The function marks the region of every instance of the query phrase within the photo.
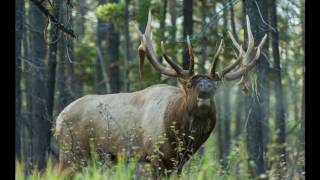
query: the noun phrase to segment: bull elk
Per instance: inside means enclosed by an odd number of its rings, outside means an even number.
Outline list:
[[[181,84],[181,88],[163,84],[154,85],[142,90],[130,93],[122,93],[102,95],[87,95],[76,100],[66,107],[59,115],[56,122],[56,136],[60,147],[59,166],[61,170],[66,168],[76,170],[91,157],[91,152],[95,152],[104,161],[116,161],[119,153],[134,154],[140,157],[140,161],[148,163],[153,167],[155,176],[162,175],[166,172],[176,172],[180,174],[185,163],[208,138],[216,123],[216,113],[213,95],[216,91],[217,83],[222,80],[235,80],[245,76],[257,63],[260,54],[260,50],[266,39],[266,34],[257,47],[254,47],[254,41],[248,16],[246,18],[248,37],[248,48],[246,53],[229,32],[232,41],[239,53],[236,61],[220,71],[216,71],[223,41],[221,41],[214,57],[210,73],[207,75],[194,73],[194,57],[189,37],[187,41],[190,64],[187,71],[173,61],[171,57],[166,54],[163,43],[161,45],[164,58],[171,68],[165,67],[159,63],[151,41],[151,14],[149,10],[148,20],[144,34],[138,30],[141,43],[138,49],[140,58],[140,75],[143,76],[143,63],[146,54],[148,60],[159,73],[169,76],[178,78]]]

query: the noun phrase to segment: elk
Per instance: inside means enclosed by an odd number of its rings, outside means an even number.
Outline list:
[[[167,55],[162,42],[163,57],[170,66],[170,68],[164,66],[159,63],[151,41],[151,14],[149,10],[147,25],[144,34],[138,30],[139,39],[141,43],[138,49],[140,60],[140,75],[143,76],[143,64],[145,56],[154,68],[160,73],[172,77],[177,77],[181,84],[181,88],[163,84],[154,85],[136,92],[101,95],[87,95],[76,100],[67,106],[59,115],[56,122],[56,136],[60,147],[59,160],[59,166],[61,170],[66,169],[76,170],[90,158],[92,152],[97,153],[103,162],[112,161],[117,161],[117,155],[123,153],[140,157],[140,161],[148,163],[154,168],[154,176],[158,177],[174,171],[180,174],[183,166],[188,160],[208,138],[216,123],[216,111],[213,96],[216,91],[217,83],[222,80],[234,80],[245,77],[247,73],[256,65],[260,55],[260,51],[266,39],[266,34],[256,48],[255,46],[248,16],[246,17],[248,37],[248,48],[246,53],[229,32],[232,41],[239,53],[236,61],[220,71],[216,71],[223,42],[222,39],[214,56],[211,70],[208,75],[194,73],[194,56],[189,38],[187,38],[188,51],[190,58],[190,65],[187,71],[173,61],[171,57]]]

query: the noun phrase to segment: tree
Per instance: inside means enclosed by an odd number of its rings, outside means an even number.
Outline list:
[[[301,120],[300,139],[302,144],[303,150],[305,147],[305,3],[306,2],[302,1],[301,15],[302,27],[302,38],[303,56],[303,75],[302,92],[301,110]],[[300,171],[305,172],[305,165],[303,164]]]
[[[301,13],[302,29],[302,38],[303,56],[303,76],[302,93],[301,112],[301,140],[304,147],[305,139],[305,4],[303,0],[302,3]]]
[[[226,169],[227,165],[227,158],[229,154],[230,148],[230,124],[231,120],[230,119],[231,117],[230,112],[231,114],[230,107],[230,87],[226,86],[224,87],[223,88],[223,119],[223,145],[223,164]],[[223,36],[226,37],[227,35],[228,19],[228,15],[227,2],[224,3],[223,18]],[[228,59],[229,52],[228,51],[224,51],[224,59]]]
[[[286,134],[285,121],[284,103],[283,98],[283,91],[281,79],[280,55],[279,50],[279,36],[277,28],[277,18],[276,1],[272,0],[270,4],[270,19],[271,25],[274,29],[275,30],[271,31],[272,39],[272,49],[274,62],[275,84],[274,91],[275,89],[276,109],[276,128],[277,136],[276,140],[277,146],[277,154],[279,157],[279,165],[277,169],[282,169],[281,164],[286,162],[286,156],[285,141],[286,137],[285,132]],[[278,174],[282,177],[283,177],[283,174]]]
[[[201,53],[199,65],[199,74],[206,74],[205,65],[206,60],[207,56],[207,41],[205,33],[206,33],[205,29],[207,13],[206,12],[206,0],[201,0],[201,7],[202,9],[201,14],[201,37],[202,41],[201,46]],[[198,151],[200,155],[203,155],[204,153],[204,148],[202,145]]]
[[[30,44],[31,46],[30,34],[31,32],[27,29],[29,28],[24,27],[23,30],[23,57],[26,58],[22,62],[24,69],[22,76],[23,75],[24,76],[25,94],[26,103],[22,117],[23,117],[21,127],[23,139],[27,139],[29,140],[31,135],[31,128],[30,127],[32,123],[32,77],[33,65],[32,67],[31,49]],[[22,155],[22,160],[25,162],[30,162],[31,156],[31,147],[30,142],[23,140],[21,145],[24,147],[22,151],[23,157]],[[30,2],[24,2],[26,3],[22,6],[26,7],[24,13],[26,17],[24,20],[26,24],[27,23],[30,24],[31,19],[30,15],[31,11],[30,6],[27,10],[28,5],[26,4]],[[31,167],[32,166],[28,163],[25,168],[25,174],[26,174],[30,173]]]
[[[123,89],[126,93],[129,89],[129,85],[128,72],[128,62],[131,58],[130,49],[131,41],[130,43],[129,25],[129,0],[125,0],[125,13],[124,26],[125,44],[125,48],[124,65],[124,74],[123,81],[124,81],[123,85]]]
[[[172,27],[171,25],[169,33],[170,35],[170,40],[172,43],[171,47],[175,47],[176,39],[177,26],[176,28],[177,11],[176,8],[177,4],[176,0],[170,0],[168,4],[169,8],[169,12],[171,16],[170,17]],[[176,85],[177,83],[177,79],[175,77],[171,77],[168,83],[172,85]],[[173,52],[171,53],[173,60],[176,60],[176,48],[172,48]]]
[[[106,40],[104,37],[106,37],[107,31],[106,23],[104,22],[99,18],[98,17],[97,27],[97,31],[96,36],[97,34],[96,40],[96,44],[101,53],[101,58],[98,53],[97,56],[96,63],[96,67],[95,72],[96,70],[95,83],[96,93],[98,93],[98,94],[106,92],[106,87],[104,86],[105,82],[103,84],[102,82],[106,80],[104,79],[103,78],[102,70],[103,68],[105,69],[107,67],[103,67],[101,63],[101,62],[105,57],[106,59],[105,53],[103,46]],[[101,5],[105,3],[107,1],[103,0],[99,0],[97,5]]]
[[[16,124],[15,129],[16,133],[15,138],[15,153],[18,160],[21,160],[21,122],[21,107],[22,103],[21,90],[21,49],[23,29],[23,23],[24,5],[24,1],[22,0],[16,0],[15,7],[16,14],[15,19],[16,24],[15,25],[16,36],[15,37],[15,115],[16,119],[15,120]]]
[[[236,108],[235,118],[236,122],[234,136],[237,140],[238,139],[241,133],[242,113],[244,111],[243,104],[244,104],[243,100],[243,96],[241,87],[239,87],[237,91],[236,104],[237,104],[235,108]],[[235,18],[233,5],[229,7],[230,15],[231,31],[236,41],[239,42],[239,40],[235,23]],[[233,2],[230,0],[228,0],[228,3],[230,4]],[[244,7],[244,3],[242,6]]]
[[[252,177],[256,177],[265,172],[264,159],[263,155],[265,151],[264,143],[263,130],[263,125],[267,120],[268,96],[267,92],[268,86],[268,62],[265,56],[261,55],[258,61],[256,68],[257,81],[256,82],[256,89],[257,95],[252,91],[249,92],[250,95],[248,100],[250,105],[247,117],[248,117],[248,120],[246,128],[247,132],[247,147],[249,156],[250,168]],[[246,12],[250,19],[253,36],[255,40],[255,47],[260,40],[261,40],[265,33],[267,29],[266,24],[263,23],[262,19],[267,17],[267,0],[246,0],[245,3]],[[262,53],[266,54],[267,50],[265,45],[262,49]]]
[[[183,38],[185,41],[188,35],[191,36],[193,33],[193,0],[184,0],[183,3]],[[183,49],[183,61],[182,65],[184,69],[188,69],[189,65],[189,54],[187,50],[187,43],[185,43],[185,45]]]
[[[218,119],[216,127],[217,129],[217,135],[218,149],[218,157],[219,161],[223,160],[224,156],[223,150],[224,152],[223,146],[224,148],[223,133],[223,122],[220,120],[223,119],[223,108],[220,107],[222,106],[217,106],[217,113],[216,118]],[[223,100],[222,102],[221,92],[218,94],[217,95],[215,100],[216,102],[216,104],[222,104]]]
[[[68,104],[69,95],[67,89],[67,81],[66,66],[69,61],[67,51],[67,39],[65,35],[66,34],[60,33],[59,44],[59,62],[57,70],[58,71],[57,80],[57,90],[59,94],[58,93],[57,107],[57,111],[59,112],[65,108]],[[65,6],[61,6],[60,9],[60,22],[66,24],[67,19],[68,19],[66,15],[67,13],[67,9]]]
[[[108,24],[107,31],[107,59],[109,62],[110,83],[111,94],[112,93],[118,93],[120,90],[120,74],[119,70],[120,60],[120,54],[119,50],[120,38],[119,32],[117,31],[113,22],[109,22]],[[112,3],[116,3],[119,1],[117,0],[111,0]]]
[[[229,6],[230,16],[230,21],[232,33],[235,38],[236,41],[240,41],[239,40],[236,29],[235,20],[234,9],[232,4],[232,0],[228,0],[228,3],[230,7]]]
[[[207,44],[205,32],[206,16],[207,18],[206,11],[206,0],[202,0],[201,3],[201,9],[202,7],[201,16],[201,30],[202,36],[201,34],[202,39],[201,48],[201,56],[199,66],[199,73],[201,74],[205,74],[206,72],[205,67],[205,63],[207,56],[206,49],[207,51]]]
[[[57,106],[57,111],[59,112],[67,105],[67,101],[66,82],[65,68],[66,66],[66,41],[64,35],[65,34],[60,34],[59,53],[59,62],[57,72],[58,70],[57,81],[57,90],[59,94],[58,93]]]
[[[161,11],[159,14],[160,14],[159,25],[160,23],[159,33],[160,31],[159,36],[159,38],[162,42],[165,38],[165,22],[167,10],[167,4],[168,4],[167,0],[164,0],[163,3]],[[159,55],[158,58],[158,60],[161,64],[162,62],[162,56]],[[159,79],[161,79],[161,74],[159,74]]]
[[[74,39],[67,36],[66,38],[65,36],[66,42],[66,51],[68,59],[67,64],[67,81],[66,79],[67,85],[67,104],[71,103],[74,100],[79,96],[79,90],[77,80],[75,74],[75,69],[74,67],[76,60],[74,57]],[[72,27],[73,25],[74,19],[71,15],[70,8],[67,8],[67,15],[69,15],[69,18],[68,16],[65,18],[69,19],[69,26]]]
[[[231,116],[230,105],[230,87],[224,87],[223,90],[223,110],[224,108],[223,115],[223,154],[223,163],[224,167],[227,167],[227,158],[229,154],[230,150],[230,143],[231,145],[230,138],[230,125],[231,119],[230,121]]]
[[[87,12],[86,7],[87,3],[86,5],[86,0],[78,0],[79,4],[81,5],[79,11],[80,16],[79,14],[79,16],[75,16],[76,20],[75,18],[75,27],[79,27],[79,36],[83,36],[85,34],[86,28],[85,24],[86,22],[85,16]]]
[[[31,20],[30,25],[34,30],[30,33],[31,37],[31,54],[32,62],[36,69],[33,69],[32,74],[32,82],[31,80],[32,92],[30,102],[32,102],[32,125],[31,134],[30,138],[32,139],[31,146],[31,163],[33,167],[36,167],[41,170],[45,167],[45,156],[49,146],[50,134],[50,130],[51,124],[48,118],[46,108],[47,107],[46,100],[46,71],[45,67],[46,51],[47,53],[44,37],[43,30],[45,27],[45,18],[40,10],[30,1],[30,12]]]
[[[56,66],[57,62],[56,58],[57,52],[57,47],[58,41],[59,31],[57,27],[53,25],[53,26],[50,30],[50,42],[49,51],[48,70],[47,93],[48,91],[47,98],[47,103],[48,117],[51,122],[54,122],[52,121],[54,102],[55,87],[56,71]],[[55,0],[53,1],[54,7],[54,11],[53,15],[57,18],[59,19],[60,13],[60,8],[62,4],[62,0]]]

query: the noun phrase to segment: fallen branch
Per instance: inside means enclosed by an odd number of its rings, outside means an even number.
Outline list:
[[[42,11],[45,15],[46,16],[49,18],[50,22],[53,22],[56,26],[59,29],[68,35],[74,38],[76,38],[76,36],[73,31],[74,30],[70,29],[66,28],[63,24],[59,23],[59,22],[56,17],[55,17],[51,14],[50,14],[49,10],[45,8],[42,4],[43,0],[40,1],[36,0],[29,0],[32,2]]]

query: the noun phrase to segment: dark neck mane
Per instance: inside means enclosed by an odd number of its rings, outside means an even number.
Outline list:
[[[166,133],[171,141],[175,141],[174,137],[178,137],[174,134],[173,129],[178,131],[178,136],[183,139],[183,134],[185,134],[185,137],[192,136],[194,139],[194,145],[195,150],[207,139],[214,128],[216,123],[215,110],[215,105],[213,99],[211,101],[211,106],[209,107],[201,108],[197,107],[197,102],[196,97],[188,96],[184,93],[172,99],[167,108],[165,116],[165,123]]]

